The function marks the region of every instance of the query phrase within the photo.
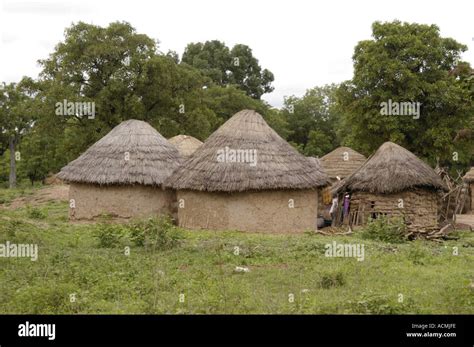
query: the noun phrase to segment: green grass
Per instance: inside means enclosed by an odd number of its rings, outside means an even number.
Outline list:
[[[0,205],[4,205],[8,206],[15,198],[23,197],[34,194],[34,192],[41,186],[36,186],[32,187],[31,185],[22,184],[18,187],[14,189],[9,189],[1,187],[0,188]]]
[[[111,247],[100,247],[97,235],[98,224],[70,224],[67,219],[68,207],[66,203],[49,203],[38,207],[13,210],[0,210],[0,242],[38,243],[39,256],[36,262],[23,258],[0,258],[0,313],[36,313],[40,314],[111,313],[251,313],[380,314],[406,313],[449,314],[474,313],[474,290],[469,286],[474,280],[474,233],[457,232],[459,239],[440,243],[421,241],[393,244],[365,239],[358,233],[350,236],[294,235],[269,235],[252,233],[179,230],[182,237],[178,246],[168,250],[152,251],[148,248],[136,246],[125,239]],[[354,258],[325,258],[325,244],[335,241],[339,243],[360,243],[365,245],[365,261],[358,261]],[[244,273],[234,272],[236,266],[248,267],[251,271]],[[130,246],[130,255],[125,255],[125,246]],[[458,247],[459,255],[453,255],[453,247]],[[71,294],[75,294],[76,302],[70,302]],[[398,302],[399,294],[403,294],[403,302]],[[184,302],[180,302],[180,294],[184,294]],[[239,254],[235,255],[235,247],[239,247]],[[291,293],[294,298],[293,302],[288,298]]]

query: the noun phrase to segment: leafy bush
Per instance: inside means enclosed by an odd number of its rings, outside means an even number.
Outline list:
[[[130,242],[139,247],[144,247],[149,250],[160,250],[171,249],[178,245],[181,235],[178,229],[173,225],[172,220],[168,217],[162,217],[158,218],[152,218],[141,220],[137,220],[125,225],[106,223],[104,222],[97,225],[94,231],[93,235],[98,239],[100,247],[111,248],[126,244]]]
[[[360,299],[354,302],[350,300],[348,303],[350,311],[355,313],[364,314],[393,314],[412,313],[415,309],[412,299],[407,299],[401,303],[394,299],[390,299],[385,295],[368,293],[363,293],[360,298]]]
[[[24,221],[19,219],[0,219],[0,242],[4,242],[9,241],[15,243],[40,243],[40,235],[38,232],[40,229],[33,224]]]
[[[425,265],[429,256],[428,252],[422,247],[422,244],[416,241],[413,241],[412,246],[408,251],[407,255],[407,259],[408,259],[414,263],[412,264],[419,265]]]
[[[402,217],[394,217],[390,218],[382,215],[375,219],[370,219],[368,223],[364,228],[361,235],[363,238],[382,241],[392,243],[401,243],[406,241],[406,226]]]
[[[334,273],[328,273],[322,274],[319,283],[320,286],[325,289],[329,289],[329,288],[342,286],[346,283],[343,272],[336,272]]]
[[[45,219],[47,216],[47,214],[41,210],[37,208],[28,209],[27,212],[29,218],[36,219]]]
[[[15,307],[15,311],[22,314],[26,313],[31,314],[48,314],[71,313],[75,313],[84,308],[79,302],[71,303],[70,299],[70,295],[77,292],[77,286],[71,283],[65,283],[47,282],[40,285],[36,285],[19,288],[13,300],[10,304],[11,306]]]
[[[179,243],[182,236],[178,229],[173,225],[171,217],[161,217],[159,218],[151,218],[134,222],[128,225],[128,232],[131,240],[136,246],[145,247],[146,249],[159,250],[164,250],[176,247]]]
[[[99,243],[99,247],[107,248],[111,248],[120,245],[121,241],[126,234],[123,226],[116,224],[99,223],[96,227],[93,232],[94,237],[98,239]]]

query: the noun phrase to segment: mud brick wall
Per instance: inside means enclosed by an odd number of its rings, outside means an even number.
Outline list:
[[[270,233],[299,233],[309,230],[315,230],[318,210],[318,198],[319,192],[315,190],[290,190],[286,191],[268,191],[225,193],[218,193],[191,191],[177,191],[178,211],[178,220],[181,227],[193,229],[224,230],[231,230]],[[290,198],[294,203],[294,208],[289,208]]]
[[[470,213],[473,214],[474,214],[474,183],[470,183],[469,188],[471,201],[470,204]]]
[[[176,192],[169,190],[164,190],[159,187],[143,186],[139,185],[129,186],[102,186],[86,184],[79,184],[75,183],[70,185],[69,198],[74,200],[75,207],[69,209],[69,216],[71,220],[84,219],[93,219],[101,215],[106,214],[120,218],[149,217],[163,215],[172,215],[173,209],[176,199]]]
[[[351,212],[358,210],[360,205],[360,211],[363,210],[364,222],[367,222],[368,218],[374,213],[382,213],[393,216],[404,216],[407,223],[411,231],[417,231],[417,228],[430,229],[436,229],[438,226],[438,208],[439,198],[437,193],[433,191],[421,189],[415,189],[413,190],[390,194],[373,194],[365,192],[354,192],[351,197]],[[403,208],[399,208],[400,198],[403,202]]]

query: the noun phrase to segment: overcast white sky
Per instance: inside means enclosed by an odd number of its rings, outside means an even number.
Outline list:
[[[352,77],[352,52],[358,41],[370,38],[372,23],[377,20],[384,21],[398,20],[430,24],[436,24],[440,27],[442,36],[450,37],[470,47],[462,58],[474,65],[474,0],[394,0],[390,1],[364,0],[156,0],[32,0],[0,0],[0,81],[15,82],[25,75],[36,77],[39,71],[37,60],[47,57],[57,43],[63,39],[64,29],[73,22],[82,21],[104,26],[113,21],[128,21],[140,32],[160,41],[160,51],[174,50],[181,55],[187,43],[216,39],[223,41],[230,46],[239,43],[250,45],[263,67],[272,71],[275,76],[275,92],[265,95],[264,99],[274,106],[281,107],[284,96],[293,95],[301,96],[310,87],[332,83],[338,83]]]

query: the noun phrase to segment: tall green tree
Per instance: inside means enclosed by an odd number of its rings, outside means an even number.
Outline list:
[[[39,61],[43,69],[40,76],[43,81],[52,81],[68,92],[75,98],[70,101],[95,101],[99,110],[98,122],[110,126],[114,125],[129,114],[133,114],[141,107],[139,98],[135,93],[137,85],[145,68],[146,63],[156,55],[156,42],[145,35],[137,33],[131,25],[125,22],[115,22],[104,28],[99,26],[80,22],[66,29],[64,41],[59,43],[48,59]],[[69,114],[64,121],[69,117],[76,118],[79,123],[84,124],[88,123],[84,118]]]
[[[468,121],[465,127],[461,128],[457,133],[454,139],[455,147],[461,150],[464,158],[471,158],[464,161],[470,166],[474,166],[474,69],[472,69],[468,63],[460,63],[451,73],[456,79],[464,90],[468,93],[468,98],[464,101],[471,104],[470,108],[472,109],[470,122]]]
[[[49,172],[55,172],[68,162],[74,159],[91,145],[122,121],[133,118],[147,121],[160,131],[163,136],[168,137],[183,133],[205,140],[215,129],[234,113],[244,108],[252,108],[265,115],[269,108],[263,101],[251,98],[243,91],[232,84],[219,85],[200,70],[188,64],[180,64],[174,51],[163,54],[158,52],[156,42],[145,35],[137,33],[128,23],[116,22],[104,27],[79,22],[66,29],[64,40],[58,44],[48,58],[40,61],[42,71],[38,80],[31,82],[31,88],[35,90],[35,110],[38,116],[30,136],[22,147],[29,152],[28,159],[21,164],[22,173],[32,181],[42,179]],[[95,106],[95,117],[91,118],[74,113],[57,113],[57,104],[64,102],[93,102]],[[274,113],[271,120],[279,121]]]
[[[301,97],[291,96],[285,98],[283,111],[282,112],[288,125],[288,134],[287,139],[306,155],[313,156],[321,156],[327,153],[339,145],[339,139],[337,133],[337,129],[340,117],[340,109],[337,107],[335,99],[336,85],[328,85],[321,87],[317,87],[307,90],[305,94]]]
[[[23,81],[18,84],[13,83],[0,85],[0,135],[2,154],[8,147],[10,160],[9,175],[9,188],[15,188],[17,183],[17,169],[16,162],[21,159],[21,153],[17,151],[17,146],[19,145],[21,138],[25,136],[31,128],[34,121],[34,117],[31,108],[31,94],[27,87],[28,81]]]
[[[187,45],[182,57],[182,62],[192,66],[200,70],[205,75],[218,85],[223,86],[234,84],[244,91],[253,98],[258,99],[264,94],[270,92],[274,89],[271,84],[274,80],[274,76],[272,72],[267,69],[262,69],[257,58],[255,58],[250,47],[242,44],[237,44],[231,49],[222,42],[215,40],[202,43],[191,43]]]
[[[42,134],[36,127],[32,127],[30,133],[22,141],[19,148],[22,155],[21,159],[18,164],[18,171],[21,177],[29,179],[32,185],[38,181],[43,181],[51,170],[50,168],[54,167],[54,159],[44,155],[50,151],[50,143],[47,137]]]
[[[48,59],[40,61],[43,69],[36,85],[38,92],[38,99],[42,100],[39,110],[41,117],[35,126],[38,132],[48,139],[47,147],[55,153],[48,153],[50,162],[57,168],[76,157],[89,146],[122,121],[133,118],[148,121],[166,136],[189,129],[206,137],[215,120],[203,120],[205,116],[212,116],[204,109],[199,116],[203,122],[201,128],[195,121],[193,126],[189,125],[192,119],[196,120],[197,109],[201,107],[201,102],[204,86],[213,83],[197,70],[189,66],[177,64],[175,55],[171,52],[166,55],[158,53],[155,40],[137,32],[130,24],[122,22],[111,23],[107,28],[80,22],[66,29],[64,41],[60,42]],[[64,100],[75,102],[94,102],[96,114],[93,118],[72,114],[57,114],[55,107]]]
[[[454,139],[459,130],[467,127],[472,115],[472,97],[452,72],[460,64],[460,55],[468,48],[450,38],[441,38],[438,26],[394,21],[385,23],[375,22],[372,26],[372,39],[359,42],[355,48],[353,57],[354,65],[354,74],[353,79],[342,84],[338,92],[338,101],[345,112],[342,126],[345,130],[345,142],[368,155],[385,141],[394,141],[414,152],[433,161],[437,158],[446,159],[451,157],[457,150]],[[421,104],[419,117],[408,115],[381,115],[382,104],[390,100],[394,102],[414,102]]]

